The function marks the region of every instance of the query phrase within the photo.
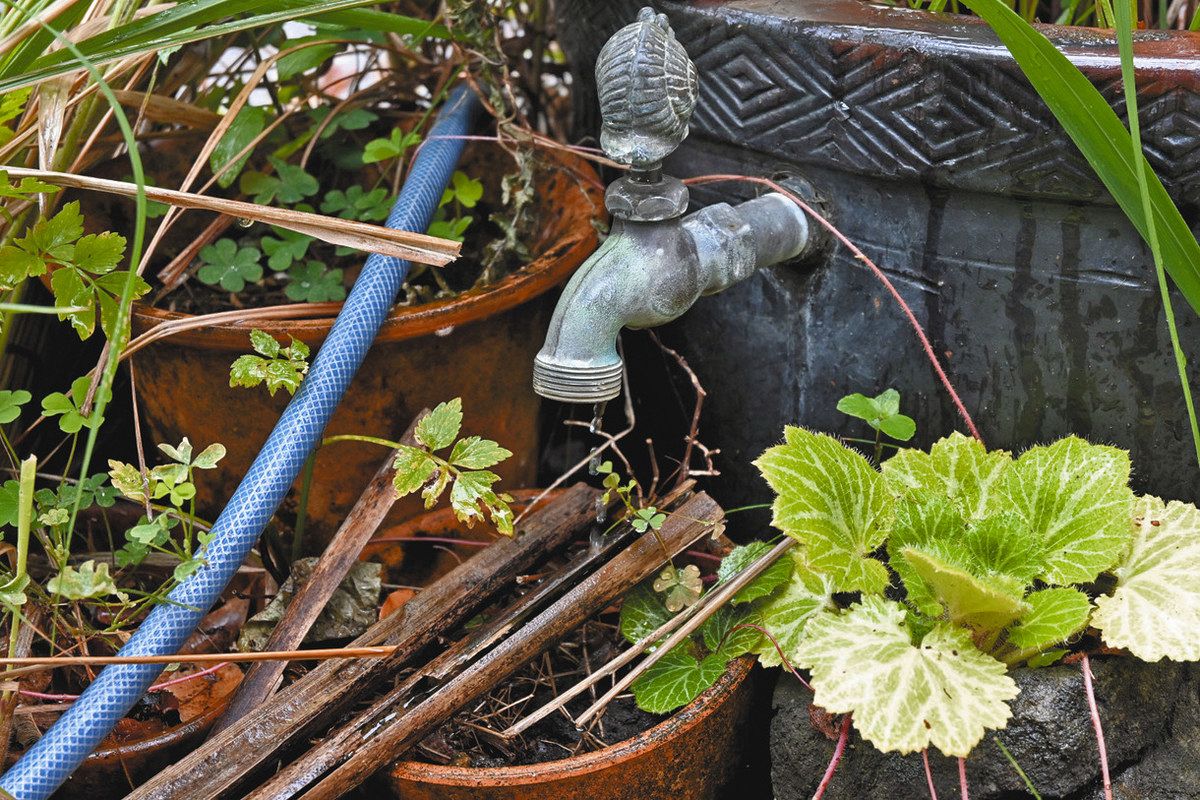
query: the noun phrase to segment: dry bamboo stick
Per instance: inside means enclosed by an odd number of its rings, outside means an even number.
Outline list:
[[[439,635],[463,623],[500,591],[511,587],[517,576],[566,544],[593,522],[596,491],[577,484],[529,516],[514,539],[501,539],[483,549],[356,640],[355,646],[395,645],[394,655],[376,660],[345,660],[323,664],[276,694],[254,712],[165,769],[130,794],[126,800],[208,800],[229,795],[235,787],[247,785],[275,769],[279,759],[395,676],[406,664],[405,656],[435,641]]]
[[[398,451],[391,450],[320,557],[305,583],[298,588],[264,646],[264,650],[290,649],[299,646],[326,605],[398,498],[392,482],[395,471],[393,464]],[[249,670],[222,716],[218,719],[210,736],[224,730],[264,701],[276,688],[283,675],[286,661],[259,662]],[[402,443],[413,444],[417,422],[429,412],[428,408],[418,413],[401,438]]]
[[[345,658],[376,658],[390,655],[398,648],[393,645],[379,645],[375,646],[298,650],[222,653],[204,653],[134,656],[72,656],[0,658],[0,666],[36,666],[48,668],[63,666],[91,665],[95,666],[141,664],[248,662],[303,660],[321,660]],[[9,672],[0,673],[0,680],[9,677]]]
[[[461,243],[435,237],[349,220],[331,218],[318,214],[149,186],[144,186],[146,199],[181,208],[200,209],[270,224],[314,237],[330,243],[435,266],[444,266],[459,256]],[[128,197],[137,197],[137,185],[133,183],[31,168],[5,167],[5,171],[12,177],[30,177],[58,186],[103,192]]]
[[[301,795],[307,800],[333,800],[357,786],[375,772],[407,751],[462,707],[477,698],[658,569],[664,560],[664,546],[672,557],[709,532],[712,524],[721,521],[721,508],[704,493],[692,497],[656,532],[648,531],[597,571],[574,587],[544,611],[414,708],[377,708],[377,714],[360,715],[351,724],[356,730],[355,745],[342,751],[343,763],[327,775],[303,768],[307,760],[296,761],[300,774],[280,774],[248,796],[245,800],[283,800]]]

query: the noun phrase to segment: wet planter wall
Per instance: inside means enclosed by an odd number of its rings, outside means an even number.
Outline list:
[[[535,482],[539,399],[531,392],[532,364],[549,319],[553,298],[548,296],[594,249],[598,240],[593,224],[603,213],[598,180],[586,161],[558,153],[546,157],[538,177],[536,202],[540,221],[530,263],[494,284],[420,306],[393,308],[326,430],[326,435],[357,434],[397,438],[421,409],[458,396],[463,398],[465,432],[487,434],[515,454],[495,469],[510,487]],[[201,446],[219,440],[229,451],[219,470],[204,473],[199,490],[219,510],[243,476],[290,398],[283,390],[270,397],[265,389],[230,388],[228,367],[238,355],[249,352],[249,331],[264,330],[286,345],[290,336],[309,344],[315,354],[334,321],[329,319],[264,320],[248,324],[217,324],[180,333],[152,344],[135,355],[139,400],[154,441],[178,441],[184,434]],[[309,506],[314,535],[307,542],[309,550],[319,550],[349,510],[387,454],[379,446],[354,442],[334,444],[317,456]],[[134,336],[184,315],[136,304],[133,315]],[[415,496],[398,501],[389,518],[393,523],[418,514],[422,502]]]
[[[700,96],[689,137],[665,167],[679,177],[717,172],[805,178],[837,225],[882,266],[919,317],[989,446],[1017,449],[1070,432],[1132,450],[1135,489],[1193,501],[1200,498],[1185,414],[1149,252],[987,25],[975,19],[871,6],[855,0],[736,0],[704,3],[657,2],[700,71]],[[843,250],[814,265],[769,268],[718,296],[708,297],[663,332],[664,342],[685,354],[708,391],[701,433],[706,445],[720,447],[723,476],[712,492],[727,507],[766,499],[766,487],[748,465],[790,422],[845,435],[862,435],[862,427],[834,410],[845,393],[899,388],[923,446],[961,424],[906,321],[882,287]],[[1140,32],[1136,36],[1146,155],[1190,221],[1200,203],[1200,70],[1198,34]],[[617,28],[635,18],[643,0],[561,0],[559,31],[581,85],[576,98],[584,133],[598,130],[590,75],[599,47]],[[1045,29],[1123,114],[1117,48],[1111,37],[1095,30],[1049,27]],[[1181,341],[1191,358],[1191,380],[1200,379],[1200,319],[1177,297]],[[692,188],[698,205],[747,195],[752,189],[722,184]],[[641,419],[676,419],[678,410],[660,414],[650,398]],[[682,430],[655,432],[673,442]],[[626,347],[637,348],[644,337],[630,336]]]
[[[1167,662],[1149,664],[1129,658],[1099,658],[1092,661],[1099,712],[1103,724],[1116,799],[1191,800],[1200,786],[1200,673],[1195,666]],[[987,735],[965,762],[972,800],[1006,800],[1033,797],[994,741],[1003,742],[1045,800],[1102,800],[1099,756],[1086,702],[1079,664],[1033,670],[1021,668],[1012,674],[1022,691],[1011,704],[1013,715],[1006,729]],[[777,800],[806,800],[812,796],[834,749],[834,742],[810,723],[811,692],[785,675],[776,688],[774,702],[776,713],[771,725],[772,782]],[[827,800],[884,800],[920,796],[926,782],[920,755],[883,754],[855,734],[826,796]],[[932,753],[929,760],[940,797],[959,797],[957,761]]]

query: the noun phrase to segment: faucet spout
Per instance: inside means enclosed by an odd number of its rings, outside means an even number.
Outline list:
[[[802,211],[782,195],[772,193],[733,207],[721,202],[686,217],[644,222],[617,218],[608,239],[571,279],[557,304],[544,346],[535,359],[533,385],[538,395],[563,402],[599,403],[619,396],[624,366],[615,346],[621,328],[651,328],[674,320],[688,310],[700,296],[717,293],[753,274],[757,269],[796,257],[808,245],[810,228]]]

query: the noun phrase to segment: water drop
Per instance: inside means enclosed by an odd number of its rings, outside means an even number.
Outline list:
[[[254,220],[247,218],[243,217],[239,217],[236,221],[237,225],[242,228],[249,228],[254,224]]]

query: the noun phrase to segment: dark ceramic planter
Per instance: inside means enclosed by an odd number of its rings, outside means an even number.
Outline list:
[[[1194,666],[1169,663],[1148,664],[1128,658],[1096,658],[1091,661],[1098,707],[1104,730],[1116,799],[1191,800],[1200,796],[1200,673]],[[1102,800],[1098,751],[1084,692],[1079,664],[1034,670],[1020,669],[1013,674],[1022,692],[1010,704],[1013,714],[1005,730],[989,733],[965,762],[972,800],[1014,800],[1033,797],[994,741],[1003,742],[1045,800]],[[810,723],[811,692],[784,674],[775,691],[771,734],[772,780],[776,800],[809,800],[831,757],[835,743]],[[882,754],[855,734],[825,797],[829,800],[886,800],[928,796],[920,755]],[[931,768],[939,797],[959,797],[957,761],[931,753]]]
[[[1142,242],[990,29],[977,19],[865,5],[857,0],[729,0],[725,2],[656,2],[699,68],[700,96],[690,136],[666,167],[677,176],[719,173],[804,177],[839,227],[878,262],[913,308],[990,446],[1017,449],[1069,433],[1132,450],[1135,488],[1192,501],[1200,499],[1194,456],[1150,256]],[[723,478],[711,491],[727,507],[763,500],[768,491],[748,462],[778,440],[785,422],[860,437],[864,427],[834,410],[844,393],[899,388],[923,446],[961,425],[896,304],[843,250],[815,266],[777,266],[699,304],[663,332],[664,342],[685,354],[708,391],[701,431],[706,445],[720,447]],[[1135,36],[1146,155],[1191,222],[1199,208],[1200,34],[1141,32]],[[582,134],[597,130],[591,73],[599,46],[647,0],[560,0],[559,31],[580,85],[577,99]],[[1123,114],[1116,44],[1104,31],[1043,27]],[[1177,297],[1180,337],[1191,358],[1191,380],[1200,380],[1200,319]],[[693,202],[708,203],[747,193],[733,183],[693,188]],[[644,397],[643,421],[677,419],[679,411]],[[641,336],[625,342],[635,369]],[[674,442],[683,431],[659,429],[655,437]],[[633,385],[652,385],[662,377],[634,375]]]
[[[509,486],[530,485],[536,480],[539,400],[530,390],[533,358],[541,345],[552,305],[551,293],[594,249],[598,240],[593,223],[604,214],[595,173],[581,158],[555,153],[543,159],[537,178],[537,206],[542,224],[530,249],[536,256],[526,265],[493,285],[444,300],[392,310],[327,428],[326,434],[361,434],[397,438],[419,410],[457,396],[463,399],[465,433],[487,435],[515,453],[495,469]],[[249,330],[262,329],[286,344],[291,336],[318,349],[331,327],[339,306],[332,306],[321,318],[210,325],[186,331],[154,343],[134,355],[142,414],[156,441],[178,442],[186,434],[198,447],[219,441],[229,449],[219,469],[198,475],[199,497],[208,498],[211,511],[220,509],[246,472],[290,398],[282,390],[272,397],[263,389],[230,388],[228,381],[229,365],[236,356],[249,351]],[[352,506],[384,458],[385,452],[375,445],[341,443],[317,456],[308,516],[313,525],[308,549],[319,551]],[[186,315],[136,304],[132,315],[135,336]],[[466,158],[476,158],[475,175],[495,167],[496,150],[469,146]],[[422,501],[415,496],[398,501],[389,518],[393,524],[419,513]]]

